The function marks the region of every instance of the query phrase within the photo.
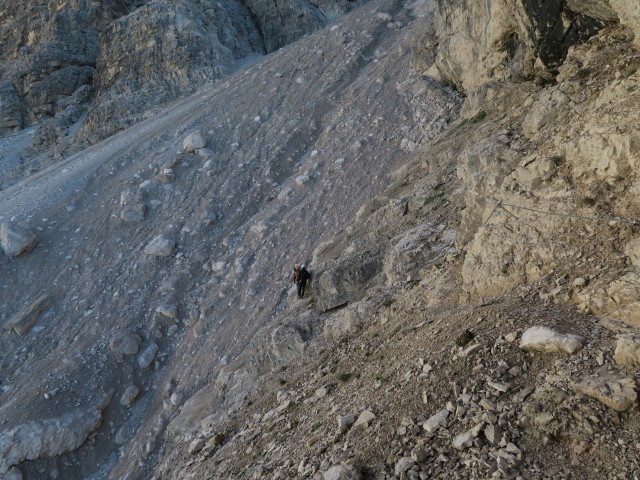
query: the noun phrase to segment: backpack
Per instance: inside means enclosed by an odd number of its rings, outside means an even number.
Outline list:
[[[308,271],[306,269],[302,269],[299,274],[299,279],[304,282],[305,282],[310,279],[310,275]]]

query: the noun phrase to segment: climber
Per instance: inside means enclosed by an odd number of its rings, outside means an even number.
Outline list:
[[[305,265],[302,265],[299,273],[298,278],[297,289],[299,298],[304,298],[304,295],[307,282],[310,278],[310,274],[307,270]]]

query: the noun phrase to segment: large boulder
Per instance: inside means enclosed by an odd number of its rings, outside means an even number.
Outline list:
[[[576,352],[581,349],[585,342],[585,338],[577,335],[569,334],[563,334],[549,328],[541,326],[536,326],[530,328],[523,333],[520,344],[520,348],[524,350],[552,353],[566,353],[571,354]]]
[[[7,431],[0,433],[0,474],[4,474],[14,466],[26,460],[37,460],[42,458],[54,456],[73,451],[80,447],[89,436],[93,432],[99,427],[102,421],[102,412],[108,405],[111,399],[112,393],[109,393],[98,407],[73,411],[58,417],[28,422]]]
[[[37,244],[37,237],[29,230],[9,222],[2,222],[0,225],[0,244],[7,255],[11,257],[16,257],[26,252],[29,252],[33,250]]]
[[[319,274],[318,279],[314,281],[314,290],[317,296],[317,306],[319,310],[325,311],[342,306],[357,300],[363,295],[364,291],[375,283],[382,270],[382,259],[378,256],[366,257],[355,255],[347,258],[341,259],[332,266]]]

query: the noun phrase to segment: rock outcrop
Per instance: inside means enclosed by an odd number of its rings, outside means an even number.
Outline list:
[[[414,64],[417,68],[436,79],[450,83],[465,92],[470,92],[487,81],[539,78],[550,81],[557,73],[571,47],[587,40],[608,24],[621,23],[629,27],[636,35],[636,42],[640,32],[638,19],[640,11],[635,3],[629,0],[596,0],[585,2],[566,0],[543,1],[539,0],[516,0],[487,4],[464,0],[451,2],[438,0],[433,27],[425,28],[424,39]]]
[[[76,410],[59,417],[29,422],[4,432],[0,433],[0,473],[5,473],[13,466],[18,465],[25,460],[34,460],[73,451],[78,448],[85,442],[89,435],[99,427],[102,421],[102,411],[109,405],[112,393],[105,397],[103,401],[98,407],[82,410]]]

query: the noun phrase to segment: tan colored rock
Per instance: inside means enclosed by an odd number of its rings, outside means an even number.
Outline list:
[[[565,353],[572,354],[581,349],[585,341],[584,337],[571,334],[563,334],[549,328],[541,326],[536,326],[528,329],[522,335],[520,345],[521,349],[529,351],[535,351],[553,353]]]
[[[617,364],[621,365],[640,366],[640,336],[628,335],[623,335],[618,338],[614,357]]]
[[[3,329],[8,330],[13,329],[18,336],[22,336],[30,331],[38,320],[51,304],[52,298],[45,294],[33,302],[17,315],[4,324]]]
[[[0,245],[7,256],[16,257],[33,250],[37,244],[37,237],[29,230],[9,222],[0,222]]]
[[[596,399],[613,409],[617,411],[624,411],[637,405],[637,390],[638,386],[634,380],[630,378],[616,378],[612,376],[605,376],[603,377],[582,379],[572,385],[573,390],[577,393],[586,395]]]
[[[372,422],[376,417],[374,413],[368,410],[364,410],[360,415],[354,424],[354,428],[360,430],[367,430]]]

